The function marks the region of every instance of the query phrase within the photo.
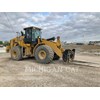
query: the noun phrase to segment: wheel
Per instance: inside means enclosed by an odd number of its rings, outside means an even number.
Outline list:
[[[18,61],[22,59],[22,52],[20,47],[18,46],[16,46],[12,48],[11,51],[11,57],[13,60],[17,60]]]
[[[50,47],[46,45],[42,45],[38,47],[35,52],[35,58],[37,61],[37,62],[45,64],[49,63],[53,60],[54,54],[54,53],[51,47]]]
[[[55,53],[54,52],[54,56],[53,60],[59,60],[61,58]]]

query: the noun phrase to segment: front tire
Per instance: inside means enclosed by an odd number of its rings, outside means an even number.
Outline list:
[[[11,57],[13,60],[17,60],[18,61],[22,59],[22,55],[21,48],[18,46],[16,46],[12,48],[11,51]]]
[[[54,54],[53,50],[52,49],[52,48],[47,45],[42,45],[38,47],[35,52],[35,57],[37,61],[37,62],[45,64],[49,63],[53,60]]]

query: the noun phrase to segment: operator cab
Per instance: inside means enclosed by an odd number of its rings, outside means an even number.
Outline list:
[[[33,44],[37,43],[38,38],[41,38],[41,32],[42,34],[41,30],[43,30],[37,27],[26,27],[28,28],[24,28],[25,32],[25,36],[24,41],[26,43]]]

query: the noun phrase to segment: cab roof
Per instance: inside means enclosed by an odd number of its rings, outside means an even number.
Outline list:
[[[43,29],[33,26],[29,27],[24,28],[24,30],[29,29],[36,29],[41,30]]]

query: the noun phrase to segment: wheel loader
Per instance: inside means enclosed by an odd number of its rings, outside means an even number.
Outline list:
[[[28,27],[24,28],[25,33],[24,34],[22,31],[20,36],[16,36],[16,37],[10,40],[9,46],[6,47],[6,51],[11,53],[11,57],[13,60],[17,60],[17,61],[21,60],[25,57],[35,57],[36,61],[40,63],[47,64],[53,61],[54,60],[60,60],[58,59],[62,58],[64,62],[69,62],[74,60],[75,54],[75,49],[70,50],[70,49],[63,50],[65,49],[63,49],[60,41],[60,37],[58,36],[57,38],[53,37],[48,39],[41,38],[41,32],[42,34],[41,30],[43,29],[37,27],[31,26],[33,27]]]

